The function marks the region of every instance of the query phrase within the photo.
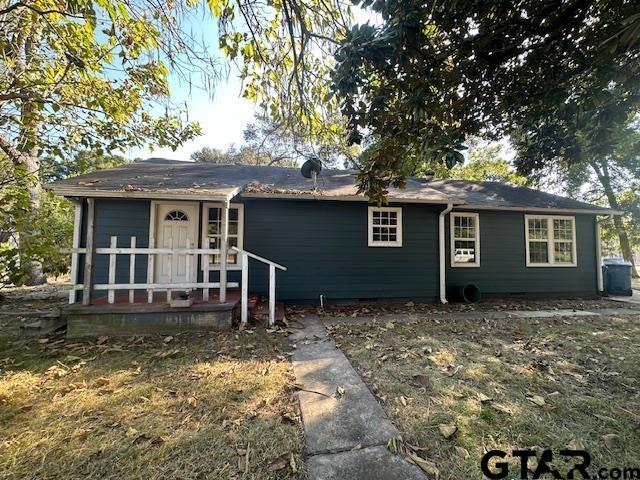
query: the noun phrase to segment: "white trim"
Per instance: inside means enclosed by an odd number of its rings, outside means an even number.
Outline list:
[[[82,220],[83,200],[75,201],[74,223],[74,227],[72,241],[72,248],[79,248],[81,232]],[[72,285],[76,285],[78,281],[79,255],[78,253],[72,253],[71,258],[71,278],[70,280]],[[77,295],[75,288],[69,291],[69,304],[72,304],[76,303]]]
[[[66,197],[106,198],[134,198],[150,200],[190,201],[225,201],[231,195],[236,195],[236,188],[228,193],[210,194],[200,193],[184,190],[173,192],[165,192],[154,190],[135,190],[130,192],[122,191],[94,190],[89,189],[67,188],[53,187],[45,186],[45,189],[53,192],[54,194]]]
[[[402,213],[402,207],[381,207],[369,206],[368,209],[368,247],[402,247],[403,234]],[[373,212],[395,212],[397,221],[396,226],[396,241],[374,241],[373,236]]]
[[[574,216],[542,215],[529,215],[525,214],[524,218],[526,267],[577,267],[576,231],[576,224]],[[542,219],[547,220],[547,239],[540,242],[547,242],[547,249],[548,263],[534,263],[530,261],[530,244],[528,223],[530,219]],[[573,263],[555,263],[555,244],[553,222],[555,220],[570,220],[572,224],[572,253]]]
[[[528,212],[553,215],[556,214],[570,214],[574,215],[581,214],[606,215],[622,215],[623,212],[609,209],[603,210],[579,209],[546,208],[544,207],[515,207],[497,206],[485,205],[465,204],[461,205],[459,204],[454,208],[464,210],[486,210],[505,211]]]
[[[439,273],[439,286],[440,300],[442,304],[447,304],[446,293],[446,271],[445,264],[446,266],[445,253],[445,217],[452,210],[453,206],[452,204],[448,204],[446,208],[439,214],[438,221],[438,241]]]
[[[474,268],[480,267],[480,227],[479,214],[472,212],[451,212],[449,221],[450,225],[450,259],[452,268],[456,268],[460,267],[467,268]],[[475,239],[464,239],[460,238],[459,240],[470,241],[475,241],[475,252],[474,256],[475,258],[474,262],[470,262],[464,263],[455,261],[455,244],[456,238],[454,233],[455,231],[455,218],[469,217],[474,219]]]
[[[238,195],[242,198],[260,198],[283,199],[306,200],[311,199],[321,201],[343,201],[370,202],[369,197],[362,195],[329,195],[305,193],[294,194],[280,193],[264,193],[242,192]],[[463,205],[464,201],[450,200],[446,198],[435,200],[415,198],[396,197],[388,195],[386,201],[396,203],[407,203],[430,204],[442,205],[451,202],[457,205]]]
[[[208,234],[207,230],[208,220],[208,209],[213,207],[222,209],[223,202],[206,202],[202,204],[201,246],[208,245]],[[229,209],[238,208],[238,243],[237,247],[242,250],[244,245],[244,204],[240,203],[229,203]],[[236,264],[227,264],[226,271],[237,271],[242,270],[242,265],[241,256],[238,254],[238,259]],[[220,265],[209,264],[209,271],[220,271]],[[204,258],[201,264],[201,270],[204,271]]]

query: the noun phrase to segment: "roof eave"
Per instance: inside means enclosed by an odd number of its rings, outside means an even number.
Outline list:
[[[276,193],[242,192],[238,195],[243,198],[261,198],[282,199],[305,200],[332,201],[345,201],[366,202],[370,201],[365,195],[328,195],[304,193],[298,194]],[[449,199],[423,199],[417,198],[395,197],[388,194],[387,201],[397,203],[409,203],[436,204],[441,205],[446,204],[463,205],[464,201]]]
[[[459,207],[462,208],[472,210],[485,210],[508,211],[516,211],[542,213],[564,213],[583,214],[606,215],[622,215],[623,212],[611,209],[582,209],[578,208],[572,209],[563,208],[541,207],[515,206],[501,206],[483,205],[465,204]]]
[[[231,199],[238,194],[239,189],[235,189],[229,193],[211,194],[196,192],[175,191],[177,192],[143,190],[121,191],[98,190],[51,186],[45,186],[45,189],[51,191],[57,195],[65,197],[107,198],[155,199],[180,200],[224,201]]]

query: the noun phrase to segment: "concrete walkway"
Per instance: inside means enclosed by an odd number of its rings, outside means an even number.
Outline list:
[[[610,299],[611,300],[619,302],[629,303],[631,304],[640,305],[640,290],[634,289],[632,291],[632,295],[630,296],[615,296],[609,297]]]
[[[305,327],[291,336],[297,347],[292,359],[294,372],[298,383],[303,389],[298,392],[307,447],[309,479],[314,480],[368,480],[372,479],[389,480],[422,480],[427,479],[420,469],[388,451],[386,445],[390,439],[401,435],[386,416],[384,411],[344,355],[327,335],[323,324],[318,317],[304,318]]]

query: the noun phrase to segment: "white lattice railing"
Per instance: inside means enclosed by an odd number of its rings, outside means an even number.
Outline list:
[[[198,255],[203,256],[203,261],[208,265],[210,255],[220,255],[220,249],[184,248],[160,248],[136,247],[136,236],[131,237],[129,247],[117,247],[117,236],[111,236],[109,247],[95,248],[93,251],[94,255],[109,255],[108,283],[91,285],[91,289],[108,292],[107,296],[109,305],[115,303],[115,291],[120,290],[129,290],[129,303],[134,303],[135,290],[148,290],[148,303],[153,302],[153,294],[157,291],[167,291],[167,302],[171,301],[172,291],[203,288],[203,300],[209,300],[209,289],[220,289],[220,283],[208,281],[208,271],[202,282],[192,281],[165,283],[158,283],[153,281],[153,271],[156,255],[171,256],[186,256],[185,278],[191,278],[198,266]],[[117,255],[129,255],[129,283],[116,283]],[[136,257],[139,255],[147,255],[147,281],[142,283],[135,283]],[[87,248],[72,248],[65,251],[75,254],[87,254]],[[71,285],[72,290],[83,290],[86,285],[76,283]],[[227,282],[227,288],[237,288],[239,283]],[[169,260],[167,276],[171,277],[171,266],[173,262]],[[70,303],[75,303],[75,295],[70,295]]]
[[[148,303],[152,303],[154,292],[159,291],[167,291],[167,302],[171,301],[172,291],[202,288],[203,292],[203,300],[208,301],[209,297],[209,289],[220,289],[221,283],[209,281],[209,256],[221,254],[221,249],[136,247],[136,236],[130,237],[130,247],[118,247],[118,236],[111,236],[109,247],[93,248],[93,255],[109,255],[108,278],[108,283],[90,285],[91,290],[107,291],[107,300],[109,304],[114,304],[116,290],[128,290],[129,296],[129,303],[134,303],[136,290],[148,290]],[[241,324],[246,326],[248,319],[249,257],[269,265],[269,326],[275,325],[276,309],[276,269],[286,271],[287,267],[237,247],[230,247],[239,255],[242,267],[241,290]],[[190,278],[198,265],[198,256],[202,256],[203,266],[203,282],[191,281],[171,283],[157,283],[153,281],[155,255],[172,256],[186,256],[186,264],[185,278]],[[116,283],[117,255],[129,255],[129,283]],[[135,283],[136,259],[137,255],[147,255],[147,281],[143,283]],[[86,290],[84,284],[75,283],[71,285],[72,291],[69,298],[70,303],[75,303],[75,290]],[[87,248],[76,247],[65,251],[77,255],[87,253]],[[239,283],[227,282],[226,287],[231,288],[237,288]],[[169,261],[167,274],[171,278],[171,266],[173,262]]]

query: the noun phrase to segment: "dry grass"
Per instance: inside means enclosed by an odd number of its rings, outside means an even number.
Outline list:
[[[481,457],[487,450],[500,449],[508,452],[518,448],[552,448],[556,453],[562,448],[583,446],[590,452],[594,467],[637,467],[640,454],[640,316],[622,317],[563,318],[539,320],[527,320],[436,322],[424,315],[421,320],[409,324],[391,323],[384,325],[341,325],[330,328],[336,341],[348,355],[401,431],[408,442],[425,448],[423,456],[435,462],[444,480],[484,479],[479,467]],[[459,430],[447,440],[438,428],[440,424],[455,425]],[[560,460],[556,464],[565,474],[567,465]]]
[[[291,390],[293,380],[290,365],[283,355],[283,335],[256,330],[239,333],[176,336],[172,338],[95,339],[91,341],[67,341],[61,337],[51,337],[47,342],[0,337],[0,479],[138,479],[175,478],[188,479],[219,478],[240,479],[297,478],[306,476],[301,457],[303,438]],[[7,328],[17,321],[14,317],[0,319]]]

